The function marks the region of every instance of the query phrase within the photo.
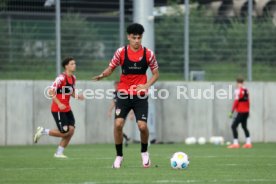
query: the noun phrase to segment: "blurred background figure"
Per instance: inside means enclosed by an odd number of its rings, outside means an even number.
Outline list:
[[[235,111],[238,114],[234,117],[233,122],[231,127],[232,129],[234,140],[233,139],[233,144],[229,145],[228,148],[239,148],[240,146],[238,140],[238,133],[237,129],[239,124],[241,123],[243,129],[246,137],[246,142],[243,146],[243,148],[252,148],[250,134],[247,128],[247,120],[249,116],[250,107],[249,94],[248,89],[244,87],[244,80],[242,77],[238,77],[236,81],[237,83],[237,87],[235,91],[235,99],[233,105],[232,110],[229,115],[230,118],[232,118]]]

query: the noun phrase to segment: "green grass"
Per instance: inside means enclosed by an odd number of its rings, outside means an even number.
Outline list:
[[[42,183],[49,184],[86,184],[109,183],[177,183],[191,183],[202,184],[200,183],[233,184],[244,183],[249,184],[254,183],[269,184],[276,183],[276,144],[269,143],[267,144],[254,144],[254,149],[241,149],[233,150],[227,149],[223,146],[205,145],[201,146],[197,145],[187,146],[183,144],[156,144],[150,146],[150,150],[152,163],[152,167],[147,169],[141,167],[140,148],[139,144],[130,144],[128,148],[124,148],[124,161],[121,169],[111,169],[114,158],[114,145],[110,144],[82,145],[72,145],[65,152],[70,158],[66,160],[58,160],[53,158],[53,154],[57,146],[22,146],[0,147],[0,184],[38,184]],[[169,159],[172,154],[177,151],[184,151],[190,156],[190,165],[188,169],[184,170],[174,170],[170,168]]]

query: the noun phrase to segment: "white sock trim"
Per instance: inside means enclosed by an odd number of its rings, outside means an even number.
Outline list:
[[[65,147],[58,146],[58,148],[56,154],[59,155],[63,154],[64,148]]]
[[[251,139],[252,138],[248,137],[246,139],[246,144],[251,144]]]
[[[50,129],[45,129],[47,128],[43,129],[43,130],[42,134],[45,135],[49,135],[49,133]]]

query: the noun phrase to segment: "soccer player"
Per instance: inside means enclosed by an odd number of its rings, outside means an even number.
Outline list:
[[[76,94],[74,86],[75,86],[76,78],[73,74],[76,69],[76,63],[74,58],[68,57],[63,60],[62,65],[65,71],[57,77],[48,92],[52,99],[51,111],[55,121],[58,129],[47,129],[42,127],[38,127],[36,132],[34,136],[34,142],[37,143],[39,139],[40,139],[42,135],[47,135],[55,137],[60,137],[61,139],[60,143],[54,156],[56,158],[68,158],[63,153],[64,149],[66,148],[70,141],[74,133],[75,127],[75,119],[69,103],[71,96],[77,99],[82,100],[84,99],[84,96],[80,94],[80,95]]]
[[[111,117],[112,115],[113,109],[115,108],[117,99],[117,95],[115,94],[117,94],[119,81],[115,81],[114,83],[114,87],[115,91],[114,92],[114,96],[113,100],[110,105],[108,112],[108,117]],[[123,137],[125,141],[125,146],[127,147],[128,145],[128,141],[131,139],[127,136],[128,135],[123,132]],[[132,120],[134,119],[134,114],[132,110],[131,110],[129,114],[129,119]]]
[[[133,23],[127,27],[127,36],[129,44],[120,48],[118,48],[108,66],[100,75],[93,77],[94,80],[100,80],[110,75],[117,66],[121,66],[122,72],[118,86],[117,99],[115,112],[114,135],[116,151],[117,155],[113,164],[113,168],[120,168],[123,160],[123,149],[122,145],[123,139],[123,128],[125,121],[127,115],[131,109],[134,111],[138,127],[140,132],[141,144],[141,150],[142,164],[144,168],[150,167],[150,159],[148,151],[148,144],[149,132],[147,124],[148,108],[147,92],[148,88],[156,82],[159,77],[158,65],[154,53],[150,49],[146,48],[141,45],[144,29],[142,25],[137,23]],[[146,73],[149,66],[152,72],[152,76],[148,81]]]
[[[246,142],[243,146],[243,148],[252,148],[251,137],[250,139],[250,134],[247,128],[247,120],[249,116],[250,105],[248,89],[244,87],[244,79],[240,77],[236,79],[237,85],[237,87],[235,91],[235,99],[232,107],[232,111],[230,112],[229,117],[232,118],[235,110],[237,113],[236,117],[234,119],[231,127],[232,129],[234,140],[233,139],[233,144],[229,145],[228,148],[239,148],[240,146],[238,140],[238,133],[237,128],[240,123],[241,123],[243,129],[246,137]]]

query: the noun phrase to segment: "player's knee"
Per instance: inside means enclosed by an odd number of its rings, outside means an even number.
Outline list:
[[[123,127],[123,124],[117,123],[115,123],[115,127],[114,128],[118,131],[122,131]]]
[[[60,127],[60,132],[64,134],[64,135],[68,134],[69,130],[69,126],[67,125],[63,125],[65,126]]]
[[[74,134],[75,129],[72,125],[71,127],[70,125],[68,135],[71,136]]]
[[[231,127],[234,131],[237,127],[234,123]]]
[[[118,120],[116,120],[115,123],[114,128],[118,131],[122,131],[124,123],[124,121]]]
[[[138,127],[141,132],[147,131],[147,124],[145,123],[140,123],[142,124],[138,124]]]
[[[242,127],[244,131],[244,132],[248,132],[248,131],[247,127]]]

